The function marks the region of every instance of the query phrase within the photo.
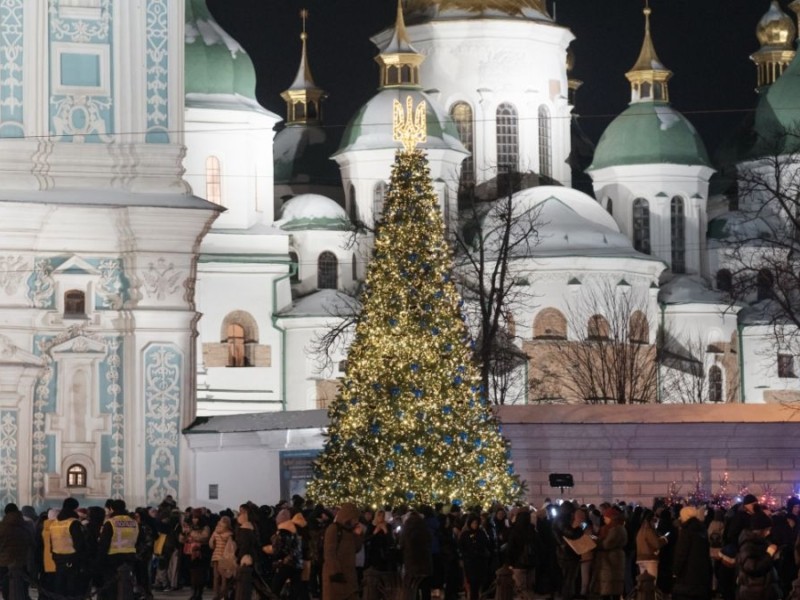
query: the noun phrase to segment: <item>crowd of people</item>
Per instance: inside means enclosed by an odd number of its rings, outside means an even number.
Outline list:
[[[251,502],[216,514],[202,507],[179,509],[169,496],[158,507],[141,507],[129,512],[123,500],[109,500],[105,506],[81,507],[75,498],[64,499],[62,507],[37,515],[33,508],[7,504],[0,526],[0,589],[5,600],[27,599],[29,584],[38,588],[40,598],[86,598],[96,593],[99,598],[117,598],[123,584],[144,600],[152,600],[154,590],[190,592],[189,600],[201,600],[207,593],[215,600],[251,600],[252,595],[289,600],[375,600],[401,588],[408,597],[476,600],[493,593],[496,597],[618,600],[645,585],[674,600],[800,600],[800,579],[798,584],[800,499],[790,497],[785,506],[771,511],[749,494],[728,509],[660,502],[649,508],[623,502],[596,505],[546,500],[542,507],[521,506],[466,510],[457,505],[370,509],[346,503],[334,509],[312,504],[298,496],[274,506],[258,506]]]

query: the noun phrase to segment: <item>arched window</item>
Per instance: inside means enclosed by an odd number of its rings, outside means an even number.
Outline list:
[[[517,112],[514,106],[508,103],[504,103],[498,106],[496,113],[496,129],[497,163],[498,173],[503,172],[514,172],[518,171],[519,165],[519,148],[518,119]]]
[[[716,274],[716,286],[719,291],[727,292],[731,292],[733,287],[733,282],[732,273],[727,269],[719,269]]]
[[[608,213],[608,214],[613,216],[613,199],[609,197],[606,201],[606,209]]]
[[[385,198],[386,190],[386,185],[383,181],[379,181],[373,188],[373,219],[375,223],[382,217]]]
[[[299,283],[300,281],[299,270],[300,266],[298,254],[293,251],[289,251],[290,263],[290,267],[292,271],[290,279],[291,283]]]
[[[659,82],[655,82],[653,85],[653,99],[659,101],[668,100],[665,96],[665,88],[663,84]]]
[[[399,84],[399,68],[396,66],[389,66],[386,71],[386,85],[395,85]]]
[[[543,309],[538,312],[534,320],[533,329],[533,337],[539,339],[567,339],[567,322],[565,317],[559,310],[549,307]]]
[[[351,184],[349,190],[350,191],[348,200],[349,202],[348,209],[348,213],[351,220],[354,224],[357,220],[357,216],[358,214],[356,202],[356,193],[355,188],[353,184]]]
[[[685,258],[686,258],[685,235],[685,221],[684,202],[682,198],[677,196],[672,198],[671,203],[671,268],[674,273],[684,273],[686,269]]]
[[[551,123],[549,110],[546,105],[541,105],[538,110],[539,155],[539,174],[548,177],[552,177],[552,162],[551,139]]]
[[[475,184],[473,147],[474,137],[474,129],[473,112],[471,106],[465,102],[457,102],[450,108],[450,113],[459,134],[460,140],[470,155],[463,160],[461,168],[460,186],[463,189]]]
[[[633,204],[633,246],[638,251],[649,255],[651,251],[650,240],[650,217],[649,204],[647,200],[643,198],[637,198]]]
[[[248,363],[245,351],[245,331],[243,325],[236,323],[232,323],[227,326],[226,339],[228,347],[228,361],[227,365],[230,367],[241,367],[248,366]]]
[[[709,368],[708,375],[708,396],[709,402],[713,402],[718,403],[723,401],[723,382],[722,371],[720,367],[714,365]]]
[[[402,84],[409,84],[416,83],[412,81],[412,68],[408,65],[403,65],[401,68],[401,74],[400,78]]]
[[[74,464],[67,468],[67,487],[73,488],[76,487],[87,487],[87,471],[85,467],[79,464]]]
[[[651,94],[651,84],[648,82],[642,82],[640,89],[640,99],[646,99],[650,98]]]
[[[238,309],[228,314],[223,321],[221,331],[222,343],[227,346],[227,361],[224,366],[231,367],[241,367],[256,366],[256,350],[259,336],[257,323],[250,313]]]
[[[763,269],[758,272],[756,281],[757,301],[761,301],[771,297],[774,283],[774,279],[770,271],[766,269]]]
[[[647,344],[649,341],[649,326],[647,318],[643,312],[637,310],[631,315],[629,325],[629,338],[632,343]]]
[[[215,156],[208,156],[206,160],[206,200],[215,204],[222,205],[221,192],[221,179],[220,160]]]
[[[320,253],[318,260],[318,278],[317,285],[318,289],[337,289],[338,285],[338,262],[336,257],[332,252],[327,251]]]
[[[68,290],[64,295],[64,316],[85,316],[85,292],[73,289],[74,290]]]
[[[607,320],[601,315],[594,315],[589,318],[587,329],[587,338],[590,340],[608,340],[610,328]]]
[[[503,315],[505,323],[505,328],[508,334],[512,337],[516,335],[516,323],[513,314],[509,311],[504,311]]]

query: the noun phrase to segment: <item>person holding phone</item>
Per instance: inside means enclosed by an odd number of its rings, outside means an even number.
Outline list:
[[[772,522],[769,516],[760,510],[756,510],[750,517],[750,529],[746,529],[740,534],[739,543],[739,549],[736,559],[736,565],[738,573],[737,581],[736,600],[779,600],[782,596],[774,561],[778,558],[778,548],[769,538]]]
[[[658,555],[662,547],[666,545],[669,531],[664,535],[658,535],[654,527],[655,515],[653,511],[645,509],[642,514],[642,520],[638,531],[636,535],[636,562],[639,568],[640,573],[646,572],[656,580],[658,573]]]

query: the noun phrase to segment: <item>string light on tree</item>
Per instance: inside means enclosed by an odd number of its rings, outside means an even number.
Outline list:
[[[377,223],[374,256],[368,267],[362,303],[341,392],[329,408],[330,425],[307,492],[316,501],[332,505],[351,500],[369,506],[446,503],[487,506],[495,500],[510,504],[520,496],[520,483],[511,463],[509,448],[486,401],[478,371],[472,360],[471,341],[464,319],[461,300],[451,278],[452,260],[426,159],[415,146],[426,139],[424,103],[414,109],[411,97],[403,104],[394,103],[393,138],[404,146],[396,155],[382,220]]]

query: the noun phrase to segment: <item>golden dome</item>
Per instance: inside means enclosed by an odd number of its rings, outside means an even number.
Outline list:
[[[470,13],[481,13],[485,11],[496,11],[504,13],[510,16],[527,16],[525,11],[536,11],[548,17],[545,0],[406,0],[405,7],[406,12],[410,14],[419,13],[425,13],[438,5],[439,13],[450,10],[459,11],[466,11]]]
[[[756,35],[758,40],[762,47],[776,47],[792,49],[796,34],[796,29],[792,18],[782,11],[777,0],[773,0],[767,12],[763,15],[756,28]]]

